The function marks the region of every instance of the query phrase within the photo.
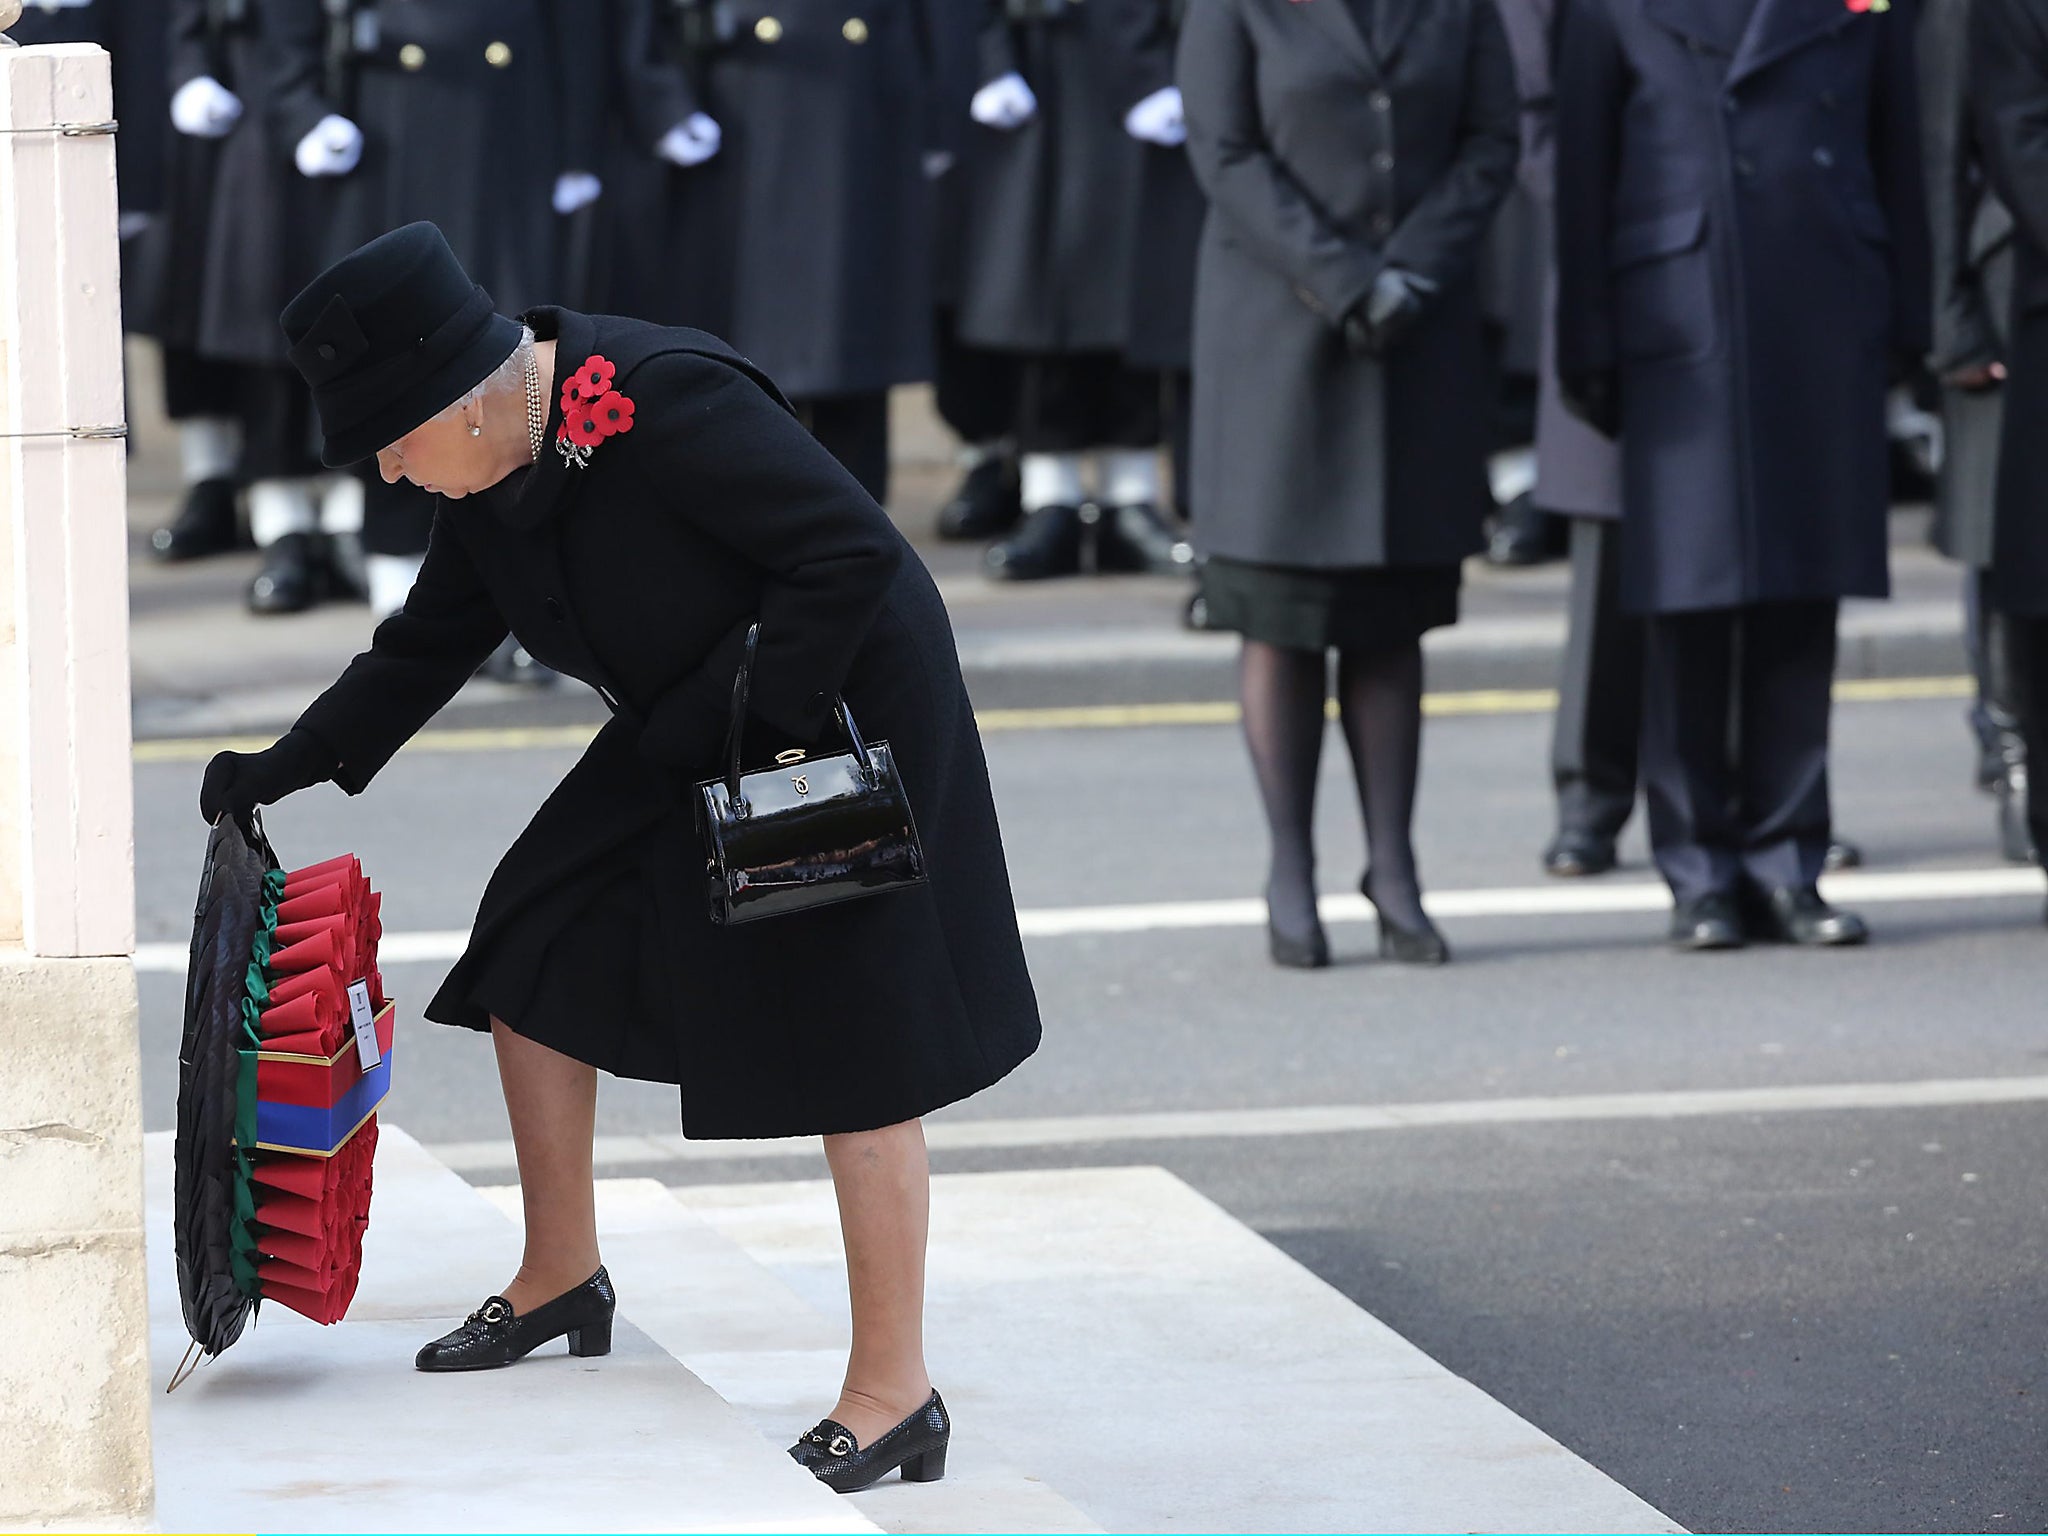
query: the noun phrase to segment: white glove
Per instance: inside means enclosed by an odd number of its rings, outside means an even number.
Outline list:
[[[212,139],[226,135],[243,114],[243,106],[238,97],[210,76],[199,76],[185,83],[173,96],[170,107],[170,116],[177,131],[188,136]]]
[[[1013,72],[1002,76],[980,88],[971,100],[970,113],[976,122],[986,126],[1007,131],[1021,127],[1037,113],[1037,100],[1022,75]]]
[[[656,150],[658,156],[678,166],[686,168],[704,163],[717,154],[722,142],[722,130],[717,122],[703,112],[693,112],[689,117],[669,130],[658,143]]]
[[[586,172],[567,172],[558,176],[553,188],[552,199],[553,208],[559,216],[569,216],[597,201],[602,192],[602,181],[596,176]]]
[[[356,169],[361,160],[364,140],[361,131],[351,120],[331,113],[319,122],[298,144],[295,151],[295,162],[302,175],[311,178],[346,175]]]
[[[1167,86],[1148,95],[1131,108],[1124,119],[1125,130],[1132,137],[1146,143],[1169,148],[1179,147],[1187,141],[1182,97],[1178,87]]]

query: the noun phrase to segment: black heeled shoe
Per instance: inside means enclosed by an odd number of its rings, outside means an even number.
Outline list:
[[[900,1467],[905,1482],[936,1482],[944,1476],[950,1433],[950,1419],[938,1392],[934,1390],[921,1408],[863,1449],[848,1429],[829,1418],[822,1420],[789,1449],[789,1455],[836,1492],[847,1493],[864,1489]]]
[[[455,1330],[423,1346],[416,1356],[416,1368],[428,1371],[454,1371],[499,1367],[514,1363],[543,1343],[567,1335],[569,1354],[583,1358],[609,1354],[616,1297],[606,1269],[602,1265],[587,1281],[524,1314],[517,1314],[503,1296],[492,1295]]]
[[[1270,889],[1266,895],[1269,913],[1268,926],[1269,955],[1274,964],[1284,968],[1315,969],[1328,967],[1331,962],[1331,952],[1326,933],[1317,917],[1311,915],[1311,929],[1305,936],[1288,935],[1272,918]]]
[[[1380,908],[1371,891],[1371,878],[1369,870],[1361,882],[1361,893],[1373,907],[1377,918],[1379,955],[1382,960],[1411,965],[1440,966],[1450,963],[1451,955],[1447,943],[1425,914],[1421,928],[1409,928],[1391,921]]]

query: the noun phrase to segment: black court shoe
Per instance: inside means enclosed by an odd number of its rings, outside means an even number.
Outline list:
[[[569,1353],[574,1356],[601,1356],[609,1353],[616,1297],[606,1269],[602,1265],[587,1281],[524,1314],[517,1314],[503,1296],[491,1296],[454,1331],[421,1347],[416,1358],[416,1368],[429,1371],[454,1371],[499,1367],[514,1363],[543,1343],[567,1335]]]
[[[1410,928],[1394,922],[1380,908],[1372,893],[1371,873],[1369,869],[1361,881],[1361,892],[1374,909],[1378,931],[1378,952],[1381,959],[1402,964],[1428,966],[1440,966],[1450,963],[1451,955],[1447,942],[1425,914],[1420,928]]]
[[[944,1476],[950,1433],[950,1420],[938,1391],[934,1390],[921,1408],[863,1449],[845,1427],[827,1417],[789,1448],[789,1455],[836,1492],[847,1493],[864,1489],[900,1467],[904,1482],[935,1482]]]

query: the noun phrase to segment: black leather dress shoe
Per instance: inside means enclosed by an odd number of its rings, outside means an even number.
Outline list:
[[[935,1482],[944,1476],[950,1436],[950,1419],[936,1389],[921,1408],[863,1449],[850,1432],[831,1418],[822,1420],[789,1449],[790,1456],[836,1492],[847,1493],[866,1488],[900,1466],[904,1482]]]
[[[1832,872],[1861,867],[1864,862],[1864,855],[1860,846],[1841,839],[1831,841],[1824,859],[1824,870]]]
[[[1864,944],[1870,935],[1866,924],[1858,915],[1831,907],[1814,887],[1775,889],[1753,908],[1753,926],[1757,936],[1775,941],[1813,947],[1840,947]]]
[[[1028,512],[1016,532],[991,546],[984,556],[986,571],[994,580],[1033,580],[1075,574],[1080,570],[1082,538],[1080,509],[1073,506],[1055,504]]]
[[[1675,905],[1669,931],[1672,942],[1679,948],[1690,951],[1712,951],[1736,949],[1744,946],[1745,936],[1739,908],[1733,896],[1718,893]]]
[[[161,561],[176,562],[202,558],[235,548],[237,541],[236,486],[232,479],[223,477],[197,481],[187,491],[178,512],[170,523],[153,531],[151,541],[153,552]]]
[[[2028,782],[2026,765],[2016,764],[2004,770],[1994,787],[1998,802],[1999,837],[2002,856],[2009,862],[2023,865],[2035,863],[2037,855],[2027,815]]]
[[[937,531],[940,538],[953,541],[978,541],[991,539],[1008,532],[1022,518],[1016,463],[1009,455],[990,454],[970,469],[953,495],[938,512]]]
[[[297,532],[283,535],[266,548],[264,563],[248,589],[246,600],[250,611],[260,614],[284,614],[305,611],[327,596],[329,580],[326,553],[316,534]]]
[[[1165,574],[1192,570],[1195,558],[1192,545],[1169,526],[1160,511],[1152,504],[1135,504],[1104,509],[1096,525],[1096,570],[1106,572]]]
[[[587,1281],[524,1314],[517,1314],[503,1296],[491,1296],[454,1331],[423,1346],[416,1356],[416,1368],[428,1371],[454,1371],[501,1367],[518,1361],[540,1345],[566,1334],[569,1354],[588,1358],[609,1353],[616,1297],[607,1271],[602,1265]]]
[[[1610,872],[1617,866],[1616,840],[1588,832],[1560,831],[1545,852],[1543,858],[1544,868],[1549,875],[1565,878],[1576,878],[1596,876]]]

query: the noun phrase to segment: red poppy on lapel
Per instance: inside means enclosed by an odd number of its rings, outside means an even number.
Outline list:
[[[557,446],[566,464],[587,469],[593,449],[609,437],[632,430],[635,402],[611,387],[617,373],[614,363],[593,353],[564,384],[562,395],[563,420],[557,436]]]
[[[1890,8],[1890,0],[1844,0],[1848,10],[1858,14],[1887,12]]]

